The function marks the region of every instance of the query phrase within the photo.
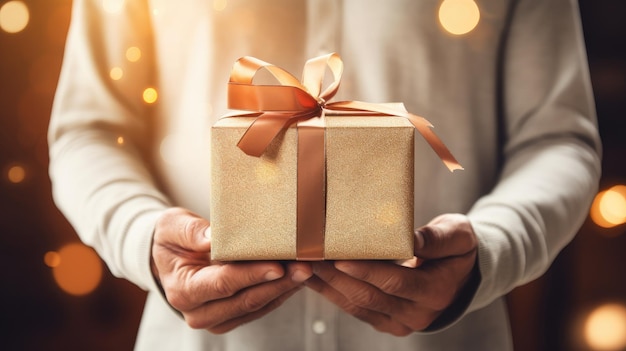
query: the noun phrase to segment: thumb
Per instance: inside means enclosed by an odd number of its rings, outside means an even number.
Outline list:
[[[172,208],[165,211],[158,221],[156,226],[154,239],[155,243],[168,246],[172,246],[195,252],[206,252],[210,251],[211,246],[210,225],[209,221],[185,209],[179,208]]]
[[[477,249],[477,240],[471,225],[466,216],[458,214],[446,214],[436,218],[426,225],[415,230],[414,243],[415,256],[425,259],[436,259],[455,256],[461,256]]]

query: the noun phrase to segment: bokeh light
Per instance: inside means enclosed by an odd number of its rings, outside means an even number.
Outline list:
[[[114,67],[110,70],[109,75],[111,79],[116,81],[122,79],[124,74],[122,68],[118,67]]]
[[[450,33],[456,35],[466,34],[475,28],[479,21],[480,17],[480,12],[476,3],[471,0],[444,0],[439,9],[439,20],[444,29]]]
[[[626,347],[626,307],[620,304],[611,303],[602,305],[593,310],[588,316],[584,324],[584,338],[586,343],[592,350],[603,351],[611,351],[624,350]]]
[[[213,2],[213,6],[214,10],[218,11],[222,11],[226,8],[227,4],[227,0],[214,0]]]
[[[114,14],[119,13],[122,9],[124,5],[125,1],[126,0],[102,0],[102,4],[103,8],[107,13]]]
[[[0,7],[0,28],[8,33],[16,33],[22,31],[28,24],[30,16],[28,8],[23,1],[9,1]]]
[[[377,212],[375,216],[377,222],[382,223],[387,225],[391,225],[395,224],[399,222],[401,218],[403,218],[401,209],[397,203],[389,201],[379,205]]]
[[[125,141],[123,136],[118,136],[116,142],[117,140],[117,144],[119,145],[123,145]]]
[[[96,253],[90,248],[79,243],[71,243],[61,248],[56,254],[56,258],[54,253],[48,253],[44,256],[44,260],[52,269],[54,278],[59,287],[68,294],[79,296],[88,294],[97,288],[102,278],[103,270],[102,264]],[[46,256],[53,264],[48,264]]]
[[[596,196],[592,204],[590,212],[590,216],[595,224],[603,228],[611,228],[626,223],[626,186],[622,185],[616,185],[607,190],[599,192]]]
[[[7,178],[10,182],[15,184],[23,182],[26,176],[26,171],[23,166],[18,165],[14,165],[14,166],[9,167],[7,173]]]
[[[125,55],[127,60],[131,62],[138,62],[141,57],[141,50],[137,47],[132,46],[134,47],[129,47],[126,51]]]
[[[143,92],[143,99],[145,103],[151,104],[156,102],[158,97],[158,94],[155,88],[149,87],[151,88],[146,88]]]
[[[58,252],[52,251],[48,251],[44,256],[44,263],[49,267],[53,268],[58,266],[61,262],[61,258]]]
[[[256,178],[258,180],[263,184],[273,184],[277,182],[280,178],[279,167],[274,162],[265,161],[261,158],[262,162],[257,163],[254,169]]]

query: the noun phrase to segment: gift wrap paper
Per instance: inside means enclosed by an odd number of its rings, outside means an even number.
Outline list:
[[[413,257],[413,205],[414,139],[415,129],[406,118],[385,116],[326,116],[325,121],[326,184],[326,211],[323,259],[405,259]],[[297,194],[297,128],[295,124],[281,132],[260,158],[246,155],[236,145],[254,118],[248,117],[223,118],[212,127],[211,143],[212,171],[211,175],[212,189],[211,201],[212,259],[223,261],[242,260],[293,260],[298,258],[296,250]]]

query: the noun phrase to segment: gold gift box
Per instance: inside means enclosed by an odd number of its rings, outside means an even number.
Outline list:
[[[382,116],[325,116],[326,190],[326,215],[324,239],[324,260],[352,259],[405,259],[413,257],[414,145],[415,129],[406,118]],[[221,118],[212,128],[211,141],[211,195],[212,259],[223,261],[244,260],[297,260],[296,244],[297,172],[297,129],[294,125],[281,132],[260,158],[247,155],[237,147],[237,143],[254,119],[250,117]]]

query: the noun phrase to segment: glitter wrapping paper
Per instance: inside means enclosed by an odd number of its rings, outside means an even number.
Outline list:
[[[324,240],[324,259],[406,259],[413,257],[413,200],[414,142],[415,128],[404,117],[326,116],[326,218]],[[212,190],[211,201],[212,259],[224,261],[241,260],[296,260],[297,180],[297,130],[295,125],[282,132],[260,158],[246,155],[237,147],[237,143],[254,118],[248,117],[222,118],[214,127],[211,134]]]

